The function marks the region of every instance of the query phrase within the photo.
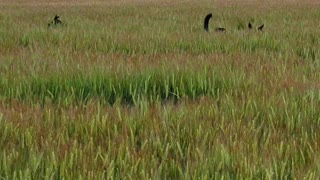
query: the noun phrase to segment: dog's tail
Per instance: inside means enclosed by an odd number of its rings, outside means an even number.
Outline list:
[[[211,12],[210,14],[207,15],[204,20],[204,30],[208,32],[209,30],[209,21],[212,16]]]

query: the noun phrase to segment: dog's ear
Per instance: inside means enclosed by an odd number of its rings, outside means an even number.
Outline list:
[[[249,21],[248,28],[249,30],[252,29],[252,25]]]
[[[264,27],[264,24],[263,24],[257,28],[259,30],[257,31],[262,31]]]

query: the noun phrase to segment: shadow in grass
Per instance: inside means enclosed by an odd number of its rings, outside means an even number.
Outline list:
[[[46,79],[40,78],[34,78],[15,84],[2,84],[2,91],[1,96],[7,99],[18,99],[25,102],[44,102],[48,101],[61,104],[85,104],[94,99],[100,102],[112,105],[116,103],[121,103],[129,105],[136,105],[142,100],[146,100],[150,102],[161,102],[172,101],[177,102],[182,98],[196,98],[202,96],[216,96],[224,89],[229,88],[230,84],[218,76],[213,72],[194,72],[196,73],[184,72],[168,73],[164,72],[144,73],[121,75],[107,75],[99,74],[87,76],[88,75],[81,75],[70,77],[52,76]]]

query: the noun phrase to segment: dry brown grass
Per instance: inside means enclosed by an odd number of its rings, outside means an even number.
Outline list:
[[[0,5],[4,6],[8,6],[12,5],[17,6],[60,6],[96,6],[107,5],[105,6],[114,5],[160,5],[169,6],[173,5],[193,3],[193,4],[200,3],[209,3],[213,5],[218,7],[239,6],[255,6],[259,7],[288,6],[302,6],[306,5],[309,6],[320,5],[320,2],[316,0],[307,0],[303,1],[297,0],[284,0],[280,1],[274,0],[263,0],[265,1],[259,0],[205,0],[200,2],[195,0],[177,0],[173,1],[167,0],[110,0],[106,1],[102,0],[71,0],[67,1],[63,0],[17,0],[13,1],[9,0],[0,0]]]

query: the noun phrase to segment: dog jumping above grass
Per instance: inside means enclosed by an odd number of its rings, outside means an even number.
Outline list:
[[[57,15],[55,15],[54,20],[53,18],[53,22],[52,20],[49,24],[48,22],[48,27],[50,27],[62,24],[62,21],[61,21],[59,16]]]

